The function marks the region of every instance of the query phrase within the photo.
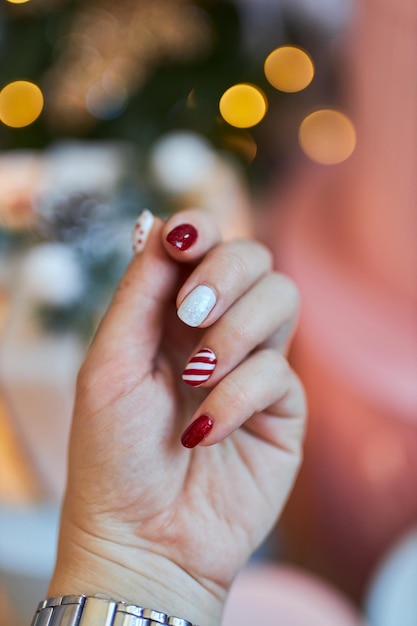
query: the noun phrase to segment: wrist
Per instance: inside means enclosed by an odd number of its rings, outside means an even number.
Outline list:
[[[118,601],[110,597],[99,594],[92,596],[86,596],[82,594],[76,595],[57,596],[48,598],[39,602],[32,621],[32,626],[85,626],[193,626],[189,621],[177,616],[172,616],[154,609],[131,604],[125,601]]]
[[[134,604],[152,608],[170,615],[178,615],[199,626],[219,626],[226,596],[226,590],[210,581],[199,581],[171,560],[151,549],[139,548],[111,543],[96,537],[84,536],[78,529],[74,531],[62,530],[57,561],[48,591],[48,597],[81,594],[91,596],[102,594]]]

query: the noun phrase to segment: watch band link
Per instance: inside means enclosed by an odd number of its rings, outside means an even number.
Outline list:
[[[159,626],[163,625],[172,626],[193,626],[191,622],[184,619],[168,615],[162,612],[130,604],[124,601],[114,600],[105,596],[66,595],[52,598],[40,602],[33,618],[31,626]]]

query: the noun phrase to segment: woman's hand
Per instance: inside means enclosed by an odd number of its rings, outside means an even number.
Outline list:
[[[218,625],[227,591],[235,575],[271,529],[287,498],[300,461],[306,409],[302,386],[283,357],[295,327],[299,295],[289,279],[272,271],[270,252],[257,242],[242,239],[222,243],[212,216],[194,209],[176,214],[165,224],[144,214],[141,219],[142,230],[151,227],[144,249],[133,258],[96,335],[79,374],[70,447],[68,486],[63,509],[57,566],[49,589],[51,595],[74,593],[105,593],[180,615],[202,626]],[[199,364],[195,379],[192,362]]]

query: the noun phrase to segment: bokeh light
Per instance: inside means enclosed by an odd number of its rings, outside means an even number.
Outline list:
[[[225,121],[231,125],[240,128],[248,128],[254,126],[260,122],[266,114],[268,103],[265,94],[257,86],[245,83],[241,83],[233,86],[225,91],[220,100],[219,105],[220,112]]]
[[[6,0],[10,3],[15,4],[22,4],[27,2],[30,0]]]
[[[351,155],[355,148],[356,142],[356,133],[355,128],[351,120],[344,114],[339,111],[332,109],[320,109],[306,116],[302,122],[299,129],[299,142],[302,149],[307,156],[314,161],[321,164],[330,165],[339,163],[345,160]]]
[[[90,86],[86,96],[86,106],[88,111],[95,117],[102,120],[111,120],[120,116],[126,108],[128,101],[128,94],[127,90],[123,84],[115,78],[111,78],[104,76],[102,80]]]
[[[265,75],[270,84],[279,90],[286,92],[297,92],[303,90],[310,84],[313,79],[315,70],[313,62],[308,53],[299,47],[286,45],[278,48],[271,52],[265,61],[264,68]]]
[[[34,83],[27,81],[14,81],[5,86],[0,93],[0,119],[5,125],[16,128],[27,126],[36,120],[42,111],[44,102],[43,94],[39,87]]]

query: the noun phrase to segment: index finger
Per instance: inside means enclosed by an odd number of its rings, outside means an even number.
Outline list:
[[[202,209],[194,208],[183,211],[177,213],[168,220],[164,225],[162,233],[164,247],[169,256],[176,261],[189,263],[200,259],[212,248],[220,242],[222,238],[220,230],[216,220],[208,211]]]

